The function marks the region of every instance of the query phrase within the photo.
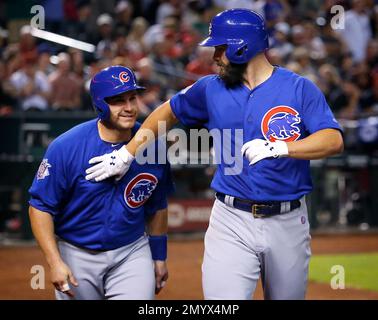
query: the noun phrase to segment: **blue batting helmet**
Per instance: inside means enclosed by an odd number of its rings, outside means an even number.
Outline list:
[[[92,101],[101,120],[108,120],[110,116],[110,112],[109,107],[105,100],[105,98],[111,97],[128,91],[135,90],[144,90],[145,88],[137,85],[135,76],[132,70],[128,68],[123,66],[118,65],[106,68],[102,70],[93,77],[90,84],[90,92]]]
[[[254,11],[246,9],[230,9],[222,12],[215,16],[210,23],[209,32],[209,36],[198,45],[203,46],[210,46],[227,45],[226,56],[230,62],[238,64],[246,63],[257,54],[269,48],[268,40],[268,36],[265,25],[264,19]]]

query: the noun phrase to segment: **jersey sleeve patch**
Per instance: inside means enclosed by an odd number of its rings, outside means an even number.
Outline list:
[[[44,159],[43,159],[38,169],[37,174],[37,180],[41,180],[46,178],[46,177],[50,175],[49,167],[50,169],[51,167],[51,163],[50,165],[47,158],[46,158]]]

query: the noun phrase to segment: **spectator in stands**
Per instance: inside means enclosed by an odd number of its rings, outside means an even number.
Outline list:
[[[172,59],[178,60],[180,56],[181,58],[182,52],[182,48],[180,44],[178,43],[179,39],[179,34],[178,36],[177,32],[172,31],[168,30],[170,31],[165,31],[164,35],[164,39],[166,48],[166,55]]]
[[[183,6],[184,5],[183,1],[179,0],[164,0],[166,1],[162,1],[162,2],[158,8],[156,14],[156,20],[158,24],[162,24],[165,18],[169,16],[177,16],[177,17],[181,15]]]
[[[42,72],[47,76],[51,74],[54,70],[50,60],[51,58],[51,49],[46,43],[42,43],[42,44],[38,46],[38,54],[39,52],[38,61],[38,65],[37,69]]]
[[[309,52],[310,58],[316,61],[316,60],[320,60],[325,58],[326,56],[326,51],[325,46],[322,39],[319,36],[319,31],[316,25],[312,22],[305,22],[304,25],[304,31],[306,42],[305,46]]]
[[[359,102],[361,95],[361,91],[357,85],[356,85],[352,79],[348,79],[342,82],[343,97],[341,95],[341,105],[340,110],[335,112],[335,116],[342,119],[356,119],[358,115]]]
[[[80,108],[82,104],[81,103],[82,86],[83,84],[81,80],[76,74],[71,71],[71,59],[68,53],[60,53],[58,56],[57,70],[52,73],[49,77],[49,82],[52,89],[51,102],[53,109],[58,110],[76,110]]]
[[[147,115],[154,110],[156,106],[160,105],[161,101],[165,101],[167,97],[167,88],[163,87],[160,82],[153,68],[153,64],[150,58],[146,57],[137,62],[136,67],[136,73],[139,80],[140,85],[146,88],[146,90],[140,94],[140,110],[143,115]]]
[[[94,41],[95,44],[99,44],[100,41],[105,41],[103,42],[111,43],[113,35],[113,18],[108,14],[104,13],[99,16],[96,21],[97,27],[97,32],[95,36],[96,37]]]
[[[196,22],[191,26],[196,33],[202,38],[207,37],[208,33],[209,24],[213,16],[217,13],[212,6],[206,5],[204,5],[200,11],[199,14],[199,20]]]
[[[4,56],[3,55],[4,48],[5,48],[8,35],[8,31],[4,29],[0,26],[0,57]]]
[[[340,56],[340,69],[339,71],[342,78],[347,78],[351,76],[352,74],[351,70],[352,71],[355,65],[352,55],[349,53]]]
[[[91,18],[93,14],[91,5],[90,0],[65,0],[65,17],[66,21],[63,28],[66,36],[82,41],[93,43],[98,39],[93,35],[94,31],[94,27],[91,24]]]
[[[158,83],[158,78],[155,71],[153,67],[153,63],[151,59],[147,57],[141,59],[137,62],[135,70],[136,70],[137,77],[141,86],[146,87],[146,88],[155,83]]]
[[[17,46],[11,45],[10,45],[5,48],[3,56],[3,60],[6,64],[7,78],[21,68],[21,54],[18,50]]]
[[[365,62],[357,65],[355,69],[355,74],[353,78],[353,82],[357,85],[360,90],[359,108],[358,112],[362,115],[373,114],[377,111],[376,107],[377,103],[377,92],[373,86],[374,81],[372,76],[373,74],[367,62]]]
[[[284,22],[278,22],[274,27],[273,37],[271,40],[271,47],[277,49],[280,53],[282,57],[282,58],[286,60],[293,50],[293,46],[288,40],[288,38],[290,34],[290,26],[288,23]]]
[[[264,12],[263,7],[266,3],[261,3],[262,1],[239,0],[216,0],[217,5],[221,7],[226,9],[239,8],[243,8],[253,10],[264,16]],[[260,2],[260,4],[257,8],[256,3],[256,2]]]
[[[177,90],[182,87],[182,67],[178,63],[178,61],[170,58],[168,54],[168,50],[170,49],[170,42],[166,39],[165,35],[160,34],[154,41],[151,51],[149,56],[153,63],[153,67],[159,79],[159,81],[163,87],[172,89]]]
[[[340,62],[343,56],[347,54],[348,50],[343,40],[339,33],[335,32],[330,23],[328,22],[321,28],[321,32],[320,36],[323,42],[325,50],[325,57],[328,62],[335,65],[340,65]]]
[[[150,83],[149,87],[147,87],[145,91],[139,97],[139,107],[140,115],[144,116],[148,116],[153,110],[163,102],[164,101],[160,99],[161,92],[159,83]]]
[[[143,36],[148,28],[148,24],[147,20],[142,17],[136,17],[132,22],[131,26],[130,31],[127,37],[127,41],[129,44],[131,50],[137,54],[142,55],[144,55],[147,51],[146,47],[143,41]]]
[[[45,10],[46,30],[55,33],[61,34],[63,30],[64,14],[64,0],[43,0],[42,4]]]
[[[189,78],[187,81],[186,85],[189,85],[193,83],[201,77],[207,75],[216,73],[217,71],[213,61],[214,49],[209,47],[197,47],[197,57],[194,59],[186,66],[185,71],[189,73]]]
[[[286,0],[265,0],[265,4],[264,4],[263,8],[265,19],[268,29],[273,28],[274,25],[279,22],[284,21],[285,21],[290,12],[290,8]]]
[[[161,24],[156,24],[149,27],[143,36],[143,42],[147,50],[147,51],[151,51],[153,45],[155,44],[156,40],[158,40],[162,38],[166,33],[174,32],[178,32],[179,28],[179,20],[174,16],[169,16],[165,18]]]
[[[87,62],[88,63],[87,68],[85,75],[83,92],[82,99],[82,109],[88,111],[94,111],[93,105],[89,91],[91,79],[93,78],[93,76],[103,69],[106,66],[103,66],[98,58],[94,55],[93,55],[91,56],[90,56]]]
[[[328,101],[338,114],[351,118],[375,108],[378,89],[378,40],[372,38],[375,28],[371,1],[361,0],[342,0],[342,5],[346,8],[351,7],[346,16],[346,29],[336,33],[329,22],[331,17],[328,13],[332,5],[336,4],[335,0],[325,2],[321,10],[319,0],[290,1],[286,0],[204,0],[189,0],[184,2],[177,0],[154,0],[138,2],[133,0],[111,0],[104,2],[97,0],[61,0],[57,2],[47,1],[48,6],[64,6],[64,15],[66,23],[60,29],[63,34],[79,40],[88,41],[96,45],[96,62],[87,62],[88,55],[76,49],[67,49],[71,57],[72,71],[82,82],[90,80],[91,70],[100,66],[105,67],[116,62],[133,66],[151,87],[151,94],[146,95],[144,105],[154,106],[155,101],[164,100],[173,92],[189,84],[191,80],[183,79],[187,72],[200,76],[214,72],[212,64],[206,57],[205,51],[196,51],[198,41],[207,34],[209,21],[215,11],[224,8],[247,7],[264,15],[271,31],[269,59],[272,63],[286,66],[318,83],[325,93]],[[52,53],[38,46],[29,26],[24,26],[20,31],[20,39],[18,43],[10,45],[0,39],[0,50],[6,63],[4,82],[8,80],[10,74],[23,73],[25,68],[24,62],[37,58],[37,69],[46,75],[50,75],[53,69],[50,59]],[[53,12],[47,12],[48,23],[61,20],[61,15]],[[12,92],[16,97],[16,88],[10,80]],[[152,8],[153,14],[146,13],[147,8]],[[325,13],[325,19],[323,24],[320,17]],[[5,34],[8,30],[1,30],[0,35]],[[156,20],[158,24],[149,26]]]
[[[295,24],[291,29],[292,42],[295,48],[296,47],[304,47],[307,43],[306,35],[305,30],[302,24]]]
[[[296,7],[297,7],[295,11],[298,16],[308,19],[314,20],[318,17],[319,13],[319,8],[321,8],[323,3],[323,0],[300,0],[302,1],[298,1]]]
[[[113,42],[108,40],[101,40],[98,44],[96,48],[96,56],[97,58],[105,60],[110,61],[114,58],[117,50],[117,46],[116,43]]]
[[[314,67],[311,63],[309,52],[305,47],[297,47],[293,52],[293,60],[299,64],[301,68],[299,74],[308,78],[312,78],[316,77],[316,72]]]
[[[116,5],[115,10],[114,10],[116,15],[115,18],[115,31],[119,33],[117,34],[122,34],[126,37],[131,27],[132,21],[133,9],[133,5],[128,1],[122,0]]]
[[[46,110],[49,108],[50,86],[48,79],[45,74],[37,69],[37,59],[31,55],[25,55],[22,60],[22,68],[11,75],[10,80],[13,96],[18,99],[19,104],[22,110],[26,111],[29,110]]]
[[[301,65],[297,62],[293,61],[289,61],[291,62],[287,63],[285,67],[289,70],[290,70],[298,74],[300,74],[301,70]]]
[[[267,53],[267,57],[269,61],[272,65],[280,65],[280,66],[284,65],[284,57],[282,53],[279,49],[275,48],[271,48]]]
[[[371,69],[378,66],[378,40],[374,39],[368,43],[368,45],[366,53],[366,61]]]
[[[83,80],[87,71],[87,67],[84,62],[84,55],[83,51],[80,50],[75,48],[70,48],[68,51],[71,57],[72,70],[74,74],[76,74],[79,78]]]
[[[6,115],[12,113],[17,102],[15,98],[12,97],[11,92],[11,88],[8,81],[7,82],[7,77],[6,66],[4,62],[0,60],[0,116]]]
[[[369,42],[372,37],[372,33],[369,16],[366,7],[366,0],[352,0],[352,9],[346,12],[345,17],[345,28],[337,31],[340,33],[353,57],[354,62],[360,62],[364,60],[366,56],[366,50]]]
[[[31,26],[27,25],[24,25],[20,30],[20,34],[19,32],[20,37],[18,45],[18,49],[21,56],[21,59],[30,61],[32,60],[36,61],[38,57],[38,52],[35,38],[31,35],[32,30]]]
[[[361,115],[366,116],[378,116],[378,91],[377,89],[372,87],[362,93],[360,99],[360,109]]]
[[[345,79],[341,78],[336,68],[329,64],[324,64],[319,69],[319,78],[317,83],[322,91],[323,91],[328,102],[333,112],[337,118],[348,119],[354,119],[358,116],[360,99],[361,95],[361,90],[355,82],[350,76]]]
[[[192,30],[190,30],[181,36],[181,54],[179,58],[178,59],[181,64],[185,66],[189,64],[195,57],[195,53],[198,47],[198,43],[200,39],[196,33]]]
[[[324,94],[328,103],[335,114],[341,113],[339,112],[347,106],[346,96],[343,90],[342,81],[338,72],[336,68],[330,64],[323,64],[319,69],[319,78],[316,84],[317,84]]]
[[[114,48],[115,50],[114,55],[115,57],[119,56],[124,57],[129,55],[130,54],[128,46],[127,39],[126,35],[122,32],[117,31],[112,42],[113,42],[115,46]]]

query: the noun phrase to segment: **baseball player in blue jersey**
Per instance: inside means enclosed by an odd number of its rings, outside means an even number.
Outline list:
[[[305,197],[312,189],[309,164],[309,160],[323,158],[343,151],[343,141],[340,126],[334,118],[322,93],[312,82],[284,68],[270,64],[264,53],[268,48],[268,38],[263,18],[254,12],[244,9],[231,9],[220,13],[212,19],[208,37],[199,45],[215,47],[214,59],[220,68],[219,75],[211,75],[203,77],[190,87],[181,91],[154,111],[145,121],[141,129],[149,129],[158,134],[158,121],[165,121],[168,128],[180,121],[187,126],[205,126],[209,131],[231,129],[231,145],[243,158],[243,166],[239,173],[226,174],[230,164],[222,158],[227,148],[214,136],[215,153],[220,152],[222,156],[211,185],[217,193],[205,239],[205,249],[202,270],[203,291],[205,299],[250,299],[261,275],[265,299],[305,299],[310,255],[310,236]],[[110,155],[103,155],[101,161],[87,170],[87,178],[99,181],[111,175],[124,175],[132,163],[140,143],[143,130],[139,130],[135,137],[115,155],[116,166],[109,166]],[[243,129],[243,141],[237,141],[235,129]]]
[[[29,191],[31,196],[29,213],[33,232],[42,250],[51,269],[51,279],[56,289],[56,299],[151,299],[161,290],[168,278],[167,261],[167,196],[172,190],[172,184],[169,165],[150,164],[140,165],[134,162],[123,177],[111,178],[99,183],[85,179],[85,171],[89,160],[97,154],[106,153],[114,153],[130,140],[141,125],[136,123],[137,111],[137,91],[145,89],[137,85],[135,76],[131,70],[122,66],[113,66],[98,72],[91,81],[90,93],[99,118],[80,124],[58,137],[50,144]]]

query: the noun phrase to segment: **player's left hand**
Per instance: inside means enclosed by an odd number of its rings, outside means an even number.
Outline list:
[[[168,278],[168,271],[166,261],[164,261],[156,260],[155,262],[154,260],[155,273],[156,285],[155,290],[155,294],[158,294],[164,287]]]
[[[241,151],[243,156],[244,156],[251,162],[248,164],[252,165],[263,159],[268,158],[276,158],[281,157],[288,156],[288,148],[286,142],[278,140],[274,142],[269,141],[261,139],[255,139],[245,143],[242,147]]]
[[[98,182],[108,178],[112,176],[116,176],[117,181],[121,179],[125,175],[135,157],[131,155],[125,147],[122,147],[121,149],[113,151],[112,153],[104,154],[104,155],[92,158],[89,160],[89,164],[96,164],[86,170],[86,180],[94,180]]]

